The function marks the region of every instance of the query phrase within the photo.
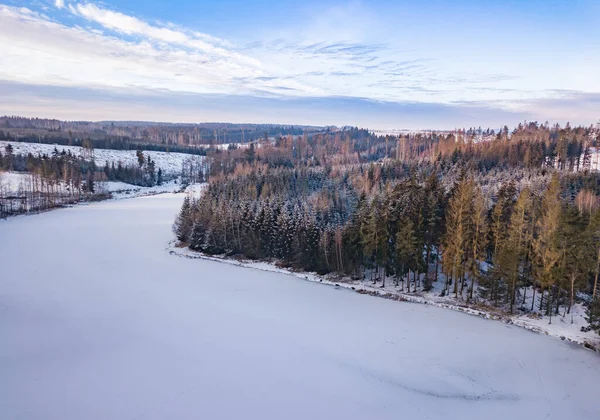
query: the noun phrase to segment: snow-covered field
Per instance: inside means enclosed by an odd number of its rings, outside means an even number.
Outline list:
[[[25,154],[32,153],[33,155],[44,154],[51,155],[55,148],[60,152],[64,151],[69,151],[76,156],[80,156],[83,150],[81,147],[73,146],[66,146],[32,143],[14,142],[0,141],[0,151],[4,154],[4,148],[10,143],[13,147],[13,153],[18,154]],[[161,168],[166,174],[181,174],[182,162],[191,158],[200,160],[204,157],[181,153],[173,153],[150,151],[143,151],[145,156],[150,156],[152,160],[156,162],[157,168]],[[124,150],[94,149],[94,157],[95,161],[98,166],[104,166],[107,161],[109,164],[120,162],[125,165],[137,165],[138,160],[135,150]]]
[[[182,187],[176,180],[166,182],[159,186],[147,187],[141,187],[117,181],[113,181],[99,182],[97,185],[97,192],[110,192],[113,199],[133,198],[138,197],[158,194],[179,192]]]
[[[0,171],[0,191],[6,191],[15,192],[22,188],[23,189],[27,190],[29,185],[32,183],[32,175],[28,173],[6,172]]]
[[[512,326],[432,306],[403,303],[358,294],[344,288],[328,287],[291,276],[199,259],[178,258],[168,253],[167,244],[172,238],[171,225],[184,194],[165,194],[156,196],[91,204],[0,222],[0,417],[10,419],[229,419],[233,418],[288,419],[600,419],[600,404],[596,401],[600,364],[598,354],[569,343]]]
[[[96,187],[96,192],[101,193],[110,193],[114,199],[130,198],[171,192],[177,192],[181,189],[181,185],[175,180],[166,182],[159,186],[147,187],[138,186],[118,181],[109,181],[97,182]],[[5,192],[9,194],[14,194],[20,191],[30,191],[32,183],[34,182],[33,177],[30,173],[4,172],[0,172],[0,193]],[[204,188],[204,184],[188,186],[191,191]]]

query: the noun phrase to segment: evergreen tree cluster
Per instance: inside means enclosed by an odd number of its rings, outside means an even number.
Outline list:
[[[333,181],[323,170],[310,170],[272,169],[266,166],[260,166],[247,173],[229,177],[223,177],[211,183],[201,200],[191,202],[187,198],[175,225],[175,232],[180,241],[189,243],[190,248],[213,254],[240,254],[250,258],[276,258],[285,264],[313,271],[325,272],[330,271],[328,257],[320,252],[323,247],[330,250],[336,234],[347,220],[352,210],[355,194],[351,186],[342,180]]]
[[[254,259],[273,259],[294,268],[322,273],[338,273],[367,281],[411,293],[431,289],[436,282],[441,293],[462,301],[497,306],[511,312],[537,312],[548,316],[567,315],[584,292],[590,294],[589,316],[592,329],[600,325],[600,305],[598,301],[598,270],[600,266],[600,201],[598,197],[600,178],[596,171],[568,170],[547,162],[531,168],[521,160],[514,165],[509,161],[488,166],[481,157],[491,153],[454,153],[431,160],[415,159],[385,159],[368,163],[351,157],[356,153],[342,141],[326,147],[332,154],[324,153],[318,139],[286,138],[278,144],[243,150],[224,151],[217,167],[213,164],[211,181],[204,195],[198,200],[187,199],[175,224],[176,236],[193,249],[210,254],[238,255]],[[492,150],[506,140],[500,139],[485,143]],[[347,145],[361,144],[348,136]],[[472,144],[472,151],[485,146]]]
[[[156,164],[149,155],[145,156],[139,148],[136,152],[138,160],[138,165],[123,165],[120,161],[115,165],[114,161],[109,165],[107,161],[102,171],[106,180],[113,181],[119,181],[134,185],[149,187],[162,184],[164,180],[164,176],[161,168],[156,169]]]

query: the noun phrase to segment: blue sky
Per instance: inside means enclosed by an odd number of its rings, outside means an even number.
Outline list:
[[[593,124],[600,118],[600,4],[597,0],[445,1],[301,1],[161,1],[0,0],[0,113],[67,119],[111,119],[195,122],[212,121],[353,125],[379,129],[416,129],[514,125],[524,120]]]

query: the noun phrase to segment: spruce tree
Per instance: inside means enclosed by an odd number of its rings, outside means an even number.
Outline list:
[[[467,294],[467,301],[473,300],[473,294],[475,286],[475,280],[479,281],[481,277],[480,264],[485,258],[485,252],[487,245],[488,226],[487,219],[487,215],[488,207],[486,198],[483,193],[480,186],[475,185],[473,191],[473,206],[470,213],[470,224],[471,228],[470,237],[470,250],[467,254],[468,258],[468,263],[467,267],[468,273],[471,278],[471,285],[468,289]]]
[[[546,313],[550,315],[550,308],[552,287],[556,285],[558,274],[558,265],[562,256],[558,245],[557,236],[562,209],[560,197],[560,184],[558,174],[554,173],[550,182],[542,198],[540,215],[537,219],[536,228],[536,233],[533,240],[534,273],[539,280],[542,290],[539,309],[542,310],[544,303],[546,306]],[[545,303],[544,300],[544,292],[548,292]]]
[[[471,231],[471,222],[470,213],[473,206],[473,182],[470,178],[463,176],[456,185],[449,201],[446,222],[446,230],[444,244],[444,251],[443,260],[446,273],[451,275],[454,282],[454,288],[453,292],[458,298],[459,289],[458,285],[459,279],[464,285],[465,267],[469,250]]]
[[[594,331],[600,334],[600,298],[598,295],[591,299],[591,300],[586,308],[586,319],[589,324],[589,328]]]
[[[404,217],[400,221],[396,235],[395,242],[395,266],[396,275],[401,280],[402,286],[402,291],[404,288],[404,276],[408,275],[407,289],[410,293],[410,272],[416,269],[414,262],[415,260],[415,255],[418,251],[418,244],[412,221],[408,218]]]
[[[190,200],[189,196],[186,195],[179,213],[175,221],[173,226],[173,230],[177,238],[180,242],[184,243],[188,242],[191,230],[193,224],[192,217],[192,212]]]
[[[591,243],[591,233],[588,229],[583,216],[575,207],[568,205],[561,215],[559,227],[557,235],[560,249],[562,250],[562,264],[566,289],[569,296],[567,313],[571,313],[572,305],[573,307],[576,292],[584,287],[587,275],[592,271],[594,252],[588,252],[594,249]],[[573,316],[570,321],[573,322]]]
[[[527,232],[531,215],[531,200],[529,190],[525,188],[519,195],[507,227],[507,236],[505,240],[501,242],[498,250],[497,263],[496,269],[498,274],[505,279],[508,287],[508,299],[511,313],[513,313],[516,300],[520,277],[523,270],[524,259],[527,252]]]

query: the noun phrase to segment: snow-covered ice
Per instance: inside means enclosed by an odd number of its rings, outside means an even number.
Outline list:
[[[0,417],[10,419],[229,419],[233,418],[284,419],[593,419],[600,418],[600,406],[596,398],[600,366],[598,354],[575,345],[508,325],[431,306],[396,302],[309,282],[290,276],[199,259],[179,258],[168,253],[167,244],[172,238],[171,224],[185,195],[164,194],[156,196],[91,204],[0,222]]]

